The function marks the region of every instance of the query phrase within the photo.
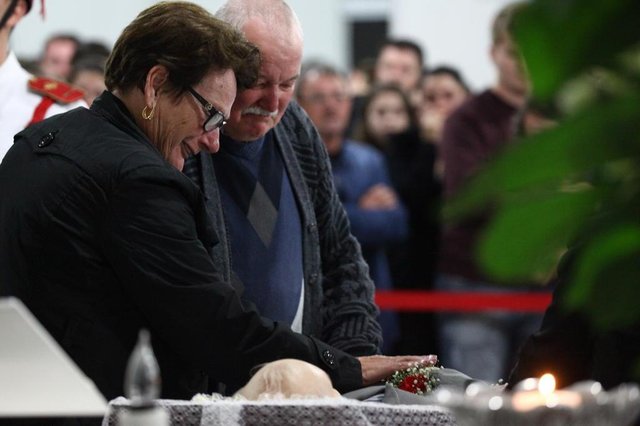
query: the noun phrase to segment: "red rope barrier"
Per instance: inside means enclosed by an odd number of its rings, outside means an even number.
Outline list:
[[[500,292],[490,293],[468,292],[422,291],[400,290],[392,291],[376,291],[375,299],[376,303],[381,310],[410,311],[416,312],[439,311],[467,312],[494,311],[539,312],[544,312],[551,302],[551,292]]]

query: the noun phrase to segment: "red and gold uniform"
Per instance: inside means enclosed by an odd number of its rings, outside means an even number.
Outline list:
[[[82,99],[83,95],[82,91],[62,82],[44,78],[36,78],[21,67],[14,53],[10,52],[6,60],[0,66],[0,159],[2,159],[13,143],[13,136],[28,125],[52,116],[86,104]]]

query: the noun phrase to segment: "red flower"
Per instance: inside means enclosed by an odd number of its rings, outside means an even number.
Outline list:
[[[393,373],[391,377],[387,379],[386,383],[403,390],[420,395],[430,392],[438,386],[439,380],[434,374],[438,367],[426,367],[416,364],[416,365],[403,370],[399,370]]]
[[[411,375],[407,376],[398,384],[398,388],[409,392],[416,393],[419,391],[424,393],[426,390],[426,380],[423,375],[419,374],[420,375]]]

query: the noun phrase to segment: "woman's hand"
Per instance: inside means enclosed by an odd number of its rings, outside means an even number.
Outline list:
[[[375,355],[369,356],[357,357],[361,364],[363,383],[364,386],[372,385],[382,381],[392,375],[396,370],[403,370],[418,364],[422,366],[433,366],[437,361],[437,355],[429,355],[415,356],[411,355],[401,356],[392,356]]]

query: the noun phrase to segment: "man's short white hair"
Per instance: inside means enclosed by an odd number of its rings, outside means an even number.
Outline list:
[[[270,28],[281,28],[291,37],[292,34],[298,34],[300,41],[303,41],[303,33],[301,24],[296,14],[286,2],[281,0],[228,0],[215,14],[216,17],[228,23],[241,32],[245,24],[252,18],[258,18]]]

